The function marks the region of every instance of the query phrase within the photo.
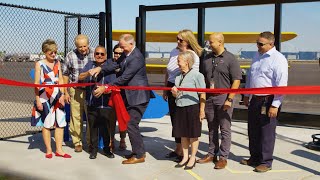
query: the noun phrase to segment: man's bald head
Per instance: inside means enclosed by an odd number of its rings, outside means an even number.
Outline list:
[[[209,41],[211,48],[215,54],[216,54],[220,55],[224,50],[224,37],[222,33],[216,32],[218,33],[212,33],[209,37]]]
[[[217,40],[221,43],[224,44],[224,35],[220,32],[214,32],[216,33],[212,33],[209,38],[209,39],[213,38]]]

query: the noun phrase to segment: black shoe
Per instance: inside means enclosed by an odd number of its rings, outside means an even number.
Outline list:
[[[188,162],[187,160],[185,163],[181,164],[177,163],[179,164],[175,165],[175,168],[180,168],[186,166],[186,165]]]
[[[189,166],[186,165],[184,169],[185,170],[189,170],[193,169],[193,166],[194,168],[196,164],[196,160],[193,165],[189,167]]]
[[[109,158],[114,158],[115,157],[113,153],[109,151],[104,151],[104,155],[108,157]]]
[[[97,152],[91,152],[89,158],[92,159],[96,159],[97,155]]]

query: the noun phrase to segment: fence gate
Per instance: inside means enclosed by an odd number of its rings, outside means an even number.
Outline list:
[[[105,46],[105,32],[103,27],[105,26],[105,22],[103,22],[104,17],[102,16],[106,13],[99,13],[101,14],[91,15],[67,16],[65,16],[65,24],[64,28],[65,32],[64,40],[64,52],[65,56],[70,51],[76,48],[74,43],[74,39],[76,35],[80,34],[84,34],[88,36],[89,37],[90,47],[94,48],[95,47],[99,45]],[[103,29],[103,31],[100,30]],[[100,39],[103,38],[103,40]]]
[[[35,66],[35,62],[42,58],[41,45],[44,40],[50,38],[55,40],[58,45],[59,55],[64,56],[66,52],[75,48],[74,41],[75,36],[79,33],[88,35],[91,47],[95,47],[99,44],[104,46],[105,38],[105,21],[105,13],[100,13],[96,15],[84,15],[80,14],[28,7],[2,3],[0,3],[0,77],[8,79],[30,83],[34,83],[32,70]],[[29,88],[13,86],[0,85],[0,140],[8,139],[18,136],[35,133],[41,131],[41,127],[30,127],[31,108],[35,99],[34,88]]]

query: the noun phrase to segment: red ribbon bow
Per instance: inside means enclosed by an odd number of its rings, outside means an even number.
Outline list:
[[[119,127],[119,131],[126,131],[127,129],[128,123],[130,119],[130,117],[127,111],[123,101],[122,97],[120,93],[120,88],[115,86],[111,86],[105,85],[106,89],[105,92],[109,92],[111,89],[111,96],[109,100],[108,105],[114,108],[116,113],[118,123]]]

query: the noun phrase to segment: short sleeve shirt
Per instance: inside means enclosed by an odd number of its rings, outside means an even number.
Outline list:
[[[184,88],[205,88],[205,84],[204,77],[201,73],[194,69],[191,69],[184,77],[181,73],[176,77],[175,82],[175,86],[179,88],[179,87]],[[192,105],[200,103],[199,102],[199,96],[197,92],[181,91],[180,92],[176,98],[176,105],[180,107],[188,106]]]
[[[232,84],[234,80],[241,80],[242,78],[241,70],[239,62],[236,59],[234,55],[226,50],[221,54],[222,55],[216,56],[212,53],[208,54],[204,57],[203,68],[203,73],[205,77],[206,85],[207,88],[210,88],[210,82],[213,81],[214,83],[214,87],[215,89],[222,88],[224,89],[231,88]],[[227,97],[227,94],[221,94],[223,95],[213,97],[219,102],[219,104],[223,104]],[[213,98],[209,95],[211,94],[207,94],[207,98]]]

